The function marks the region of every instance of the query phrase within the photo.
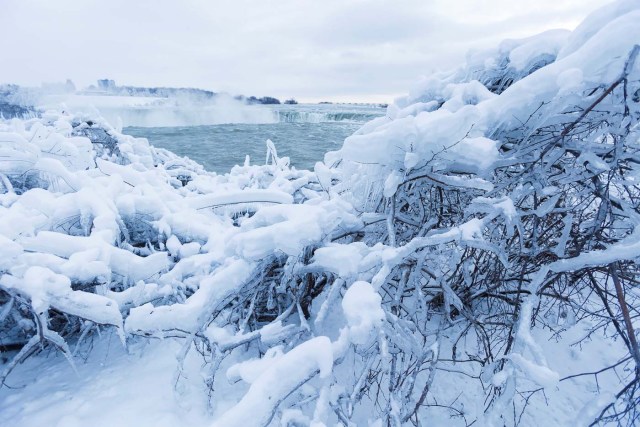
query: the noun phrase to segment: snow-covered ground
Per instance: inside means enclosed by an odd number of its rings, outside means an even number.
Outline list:
[[[621,0],[594,13],[573,32],[551,32],[524,40],[504,42],[494,50],[470,55],[467,64],[452,73],[431,76],[387,109],[387,114],[366,124],[310,171],[295,170],[268,140],[266,165],[239,165],[224,175],[209,173],[196,163],[121,133],[96,115],[50,111],[35,119],[0,121],[0,345],[4,346],[0,417],[8,426],[145,425],[245,426],[398,425],[587,425],[594,420],[632,425],[638,420],[640,352],[633,346],[638,324],[637,260],[640,256],[639,132],[640,110],[640,4]]]
[[[183,388],[178,392],[174,391],[176,355],[180,350],[180,344],[170,340],[130,346],[129,353],[125,352],[117,337],[108,331],[98,345],[85,355],[81,351],[75,355],[75,369],[66,361],[52,353],[28,360],[21,369],[21,375],[7,381],[7,385],[15,388],[7,393],[3,392],[0,408],[5,426],[38,427],[48,425],[57,427],[110,426],[149,426],[170,427],[187,426],[201,427],[210,425],[211,421],[207,415],[205,402],[202,396],[207,394],[200,380],[189,383],[192,389]],[[190,373],[197,378],[199,365],[196,361]]]

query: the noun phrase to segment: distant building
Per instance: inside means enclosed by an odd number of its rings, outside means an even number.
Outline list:
[[[115,81],[110,79],[101,79],[97,81],[98,85],[99,90],[109,91],[114,90],[116,87]]]

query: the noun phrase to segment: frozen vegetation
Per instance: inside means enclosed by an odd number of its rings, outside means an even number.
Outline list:
[[[640,3],[621,0],[593,13],[574,32],[554,31],[527,39],[505,41],[494,50],[469,54],[466,64],[454,72],[429,76],[387,109],[387,115],[367,123],[311,171],[296,170],[268,144],[266,165],[235,166],[226,176],[209,173],[196,163],[116,131],[101,118],[50,111],[35,119],[0,121],[0,328],[3,363],[0,416],[6,426],[152,425],[157,426],[367,426],[433,425],[437,426],[636,425],[640,419],[640,354],[637,341],[640,324],[640,186]]]

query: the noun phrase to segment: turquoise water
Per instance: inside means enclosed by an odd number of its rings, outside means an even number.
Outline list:
[[[266,156],[266,139],[272,140],[276,147],[279,157],[289,157],[292,165],[300,169],[311,169],[317,161],[321,161],[327,151],[339,149],[345,138],[353,133],[365,122],[384,114],[385,110],[381,108],[359,106],[309,105],[272,107],[275,119],[273,123],[241,123],[195,126],[151,127],[125,127],[124,133],[148,139],[152,145],[169,150],[179,155],[188,157],[203,165],[207,170],[222,173],[227,172],[235,165],[244,163],[245,155],[249,155],[252,164],[263,164]]]

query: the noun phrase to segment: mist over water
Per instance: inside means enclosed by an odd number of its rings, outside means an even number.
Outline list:
[[[312,169],[315,163],[322,160],[326,152],[339,149],[345,139],[367,122],[386,113],[385,108],[371,105],[331,104],[309,104],[249,105],[228,95],[220,94],[212,99],[199,99],[187,96],[168,98],[141,96],[124,96],[99,93],[50,93],[42,92],[36,94],[35,104],[41,109],[61,109],[73,113],[87,113],[100,115],[110,124],[130,135],[147,138],[152,145],[169,150],[179,155],[188,157],[203,165],[207,170],[219,173],[227,173],[235,164],[244,164],[245,156],[249,155],[252,164],[263,164],[266,156],[266,139],[273,140],[280,157],[290,157],[290,164],[300,169]]]
[[[370,105],[322,104],[270,105],[248,104],[225,94],[219,94],[212,99],[205,100],[187,96],[167,98],[156,97],[95,94],[50,94],[43,92],[34,95],[33,103],[40,109],[63,109],[73,113],[83,112],[96,113],[100,115],[113,125],[121,125],[125,127],[180,127],[214,125],[238,123],[247,124],[271,124],[283,122],[307,122],[311,123],[334,122],[345,122],[364,123],[384,113],[383,109]]]
[[[266,139],[272,139],[280,157],[289,157],[292,165],[300,169],[312,169],[316,161],[321,161],[327,151],[339,149],[345,138],[357,130],[363,123],[385,114],[385,109],[371,106],[321,105],[279,105],[277,106],[259,106],[271,114],[272,121],[265,123],[235,123],[193,126],[170,126],[152,127],[132,126],[123,128],[125,133],[138,137],[146,137],[153,146],[167,149],[179,155],[188,157],[203,165],[207,170],[222,173],[228,172],[234,165],[244,163],[245,155],[249,155],[252,164],[263,164],[266,156]]]
[[[40,107],[44,109],[62,106],[72,112],[96,112],[113,125],[144,127],[166,127],[211,125],[233,123],[273,123],[279,121],[274,115],[273,111],[261,105],[248,105],[227,95],[219,95],[211,100],[200,100],[186,96],[173,98],[107,95],[89,95],[66,94],[43,96],[40,102]]]

